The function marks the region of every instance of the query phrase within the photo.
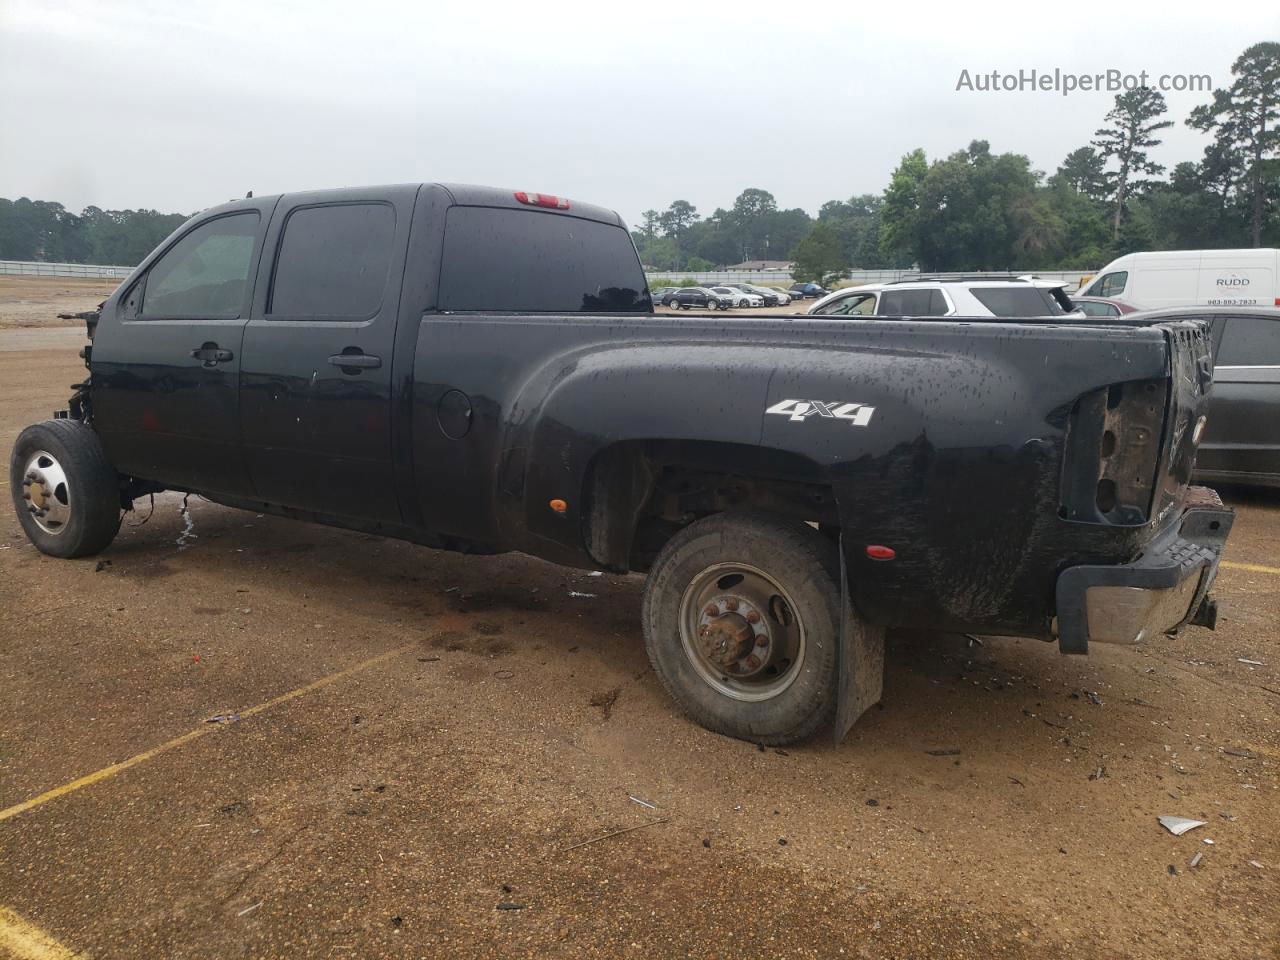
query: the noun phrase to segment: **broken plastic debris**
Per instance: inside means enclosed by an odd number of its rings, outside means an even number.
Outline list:
[[[1264,865],[1256,860],[1247,861],[1248,865],[1249,865],[1258,869],[1264,869]]]
[[[1191,859],[1188,865],[1192,868],[1198,867],[1203,858],[1203,852],[1197,852]]]
[[[1238,662],[1251,665],[1259,665],[1257,666],[1265,665],[1263,662],[1251,659],[1245,658],[1237,658]]]
[[[597,594],[574,591],[570,591],[568,595],[575,598],[595,598]]]
[[[604,572],[600,571],[593,571],[588,574],[589,577],[602,577]]]
[[[236,917],[242,917],[256,910],[262,906],[264,902],[260,901],[238,912]]]
[[[239,714],[221,714],[212,716],[206,719],[205,723],[229,723],[239,721],[241,718]]]
[[[629,795],[630,800],[640,805],[650,809],[657,809],[656,805],[653,804],[633,795]]]
[[[1206,825],[1206,822],[1177,816],[1158,816],[1158,822],[1177,837],[1195,828]]]

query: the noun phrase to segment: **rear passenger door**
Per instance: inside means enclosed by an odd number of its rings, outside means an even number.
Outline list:
[[[392,350],[408,234],[417,187],[403,187],[297,195],[282,197],[269,230],[252,315],[245,330],[241,376],[241,423],[246,462],[257,497],[269,503],[353,519],[399,523],[400,513],[392,477],[391,430]]]

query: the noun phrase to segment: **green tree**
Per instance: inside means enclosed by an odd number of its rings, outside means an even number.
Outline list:
[[[795,280],[816,282],[824,286],[835,281],[848,267],[841,249],[838,235],[828,223],[818,222],[813,225],[806,236],[797,246],[794,252],[794,266],[790,274]]]
[[[1274,188],[1275,170],[1268,160],[1280,154],[1280,66],[1280,42],[1262,42],[1247,48],[1232,65],[1234,80],[1230,88],[1214,90],[1211,104],[1196,106],[1187,122],[1192,128],[1214,135],[1220,155],[1238,154],[1241,158],[1250,214],[1251,245],[1260,247],[1268,204],[1268,191]]]
[[[916,224],[919,211],[919,194],[928,172],[928,163],[923,149],[918,148],[903,157],[893,174],[889,185],[885,191],[881,222],[880,239],[881,249],[887,259],[894,260],[912,257]]]
[[[1099,154],[1093,147],[1085,146],[1071,152],[1064,160],[1054,176],[1064,182],[1077,192],[1093,200],[1102,200],[1106,197],[1107,181],[1105,170],[1106,158]]]
[[[1091,142],[1105,159],[1117,161],[1118,170],[1107,174],[1109,193],[1114,206],[1113,223],[1113,240],[1119,239],[1122,218],[1127,197],[1146,185],[1141,175],[1158,175],[1164,168],[1149,159],[1148,150],[1163,143],[1152,134],[1173,125],[1173,121],[1156,119],[1168,110],[1163,94],[1148,87],[1139,87],[1117,95],[1112,109],[1104,118],[1110,125],[1097,129]]]
[[[639,231],[647,238],[653,238],[657,236],[660,225],[660,218],[661,216],[657,210],[650,209],[643,212],[643,224]]]
[[[659,217],[659,223],[664,235],[675,238],[678,244],[691,226],[699,220],[699,215],[694,205],[684,200],[676,200]]]

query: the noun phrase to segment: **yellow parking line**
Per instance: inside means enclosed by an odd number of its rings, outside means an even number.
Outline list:
[[[82,960],[82,956],[65,947],[49,935],[7,908],[0,907],[0,951],[22,960]]]
[[[217,725],[206,724],[151,749],[106,767],[0,811],[0,822],[52,800],[103,780],[191,741],[220,729]],[[330,685],[344,678],[407,652],[417,645],[407,644],[324,677],[240,712],[241,719],[245,719],[310,692]]]
[[[1280,567],[1276,567],[1257,564],[1228,561],[1221,561],[1220,566],[1225,568],[1242,570],[1252,572],[1264,573],[1276,575],[1280,575]]]

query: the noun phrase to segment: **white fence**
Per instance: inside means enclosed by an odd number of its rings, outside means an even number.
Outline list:
[[[651,287],[675,285],[689,279],[700,285],[718,285],[727,282],[738,282],[787,286],[793,282],[790,274],[784,271],[734,271],[694,272],[670,271],[648,273],[647,277]],[[132,273],[133,267],[123,266],[15,261],[0,260],[0,275],[103,278],[108,279],[124,279]],[[911,279],[921,275],[919,271],[901,270],[865,270],[850,272],[845,279],[851,284],[880,283]],[[1068,292],[1076,292],[1083,278],[1090,276],[1094,271],[1078,270],[1074,271],[1035,271],[1034,275],[1043,279],[1060,280],[1066,284]],[[1003,277],[1009,273],[972,273],[965,276],[980,276]]]
[[[794,280],[786,271],[744,271],[688,272],[669,272],[653,272],[646,274],[651,287],[668,286],[690,279],[701,285],[716,285],[728,282],[739,282],[788,287]],[[842,284],[852,284],[883,283],[914,279],[922,275],[921,271],[903,270],[864,270],[851,272],[843,279]],[[1059,281],[1064,283],[1068,293],[1076,293],[1084,279],[1096,272],[1088,270],[1068,271],[1032,271],[1033,275],[1041,279]],[[962,274],[967,277],[979,277],[1004,278],[1009,276],[1009,272],[971,272]]]
[[[58,263],[0,260],[0,275],[72,277],[123,279],[129,276],[135,268],[127,266],[99,265],[71,263]]]

